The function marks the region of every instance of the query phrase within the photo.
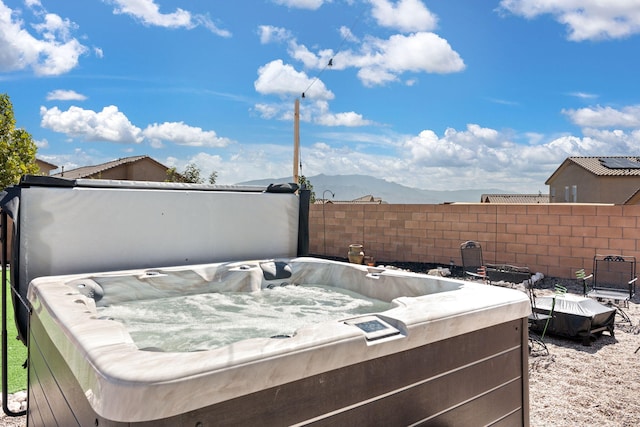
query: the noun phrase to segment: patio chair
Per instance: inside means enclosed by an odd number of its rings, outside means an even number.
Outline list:
[[[463,270],[463,274],[479,279],[486,280],[486,272],[482,254],[482,248],[479,242],[473,241],[467,241],[461,244],[460,248]]]
[[[529,280],[526,286],[532,309],[532,313],[528,317],[530,354],[535,354],[548,355],[549,351],[544,341],[544,337],[549,323],[553,317],[554,306],[552,306],[550,311],[548,314],[540,313],[536,306],[536,297],[534,291],[534,285],[532,280]],[[542,329],[542,333],[537,333]]]
[[[529,281],[532,276],[528,267],[521,267],[505,264],[488,264],[484,263],[481,244],[475,241],[465,241],[460,247],[464,274],[472,277],[481,279],[489,283],[503,281],[514,283],[521,283]]]
[[[631,323],[631,320],[621,307],[628,307],[628,303],[634,296],[636,292],[636,258],[633,256],[611,255],[595,255],[593,262],[593,273],[587,277],[580,271],[577,272],[577,277],[583,276],[583,291],[585,296],[595,299],[600,302],[616,307],[619,315],[627,322]],[[587,280],[591,278],[590,288],[587,284]]]

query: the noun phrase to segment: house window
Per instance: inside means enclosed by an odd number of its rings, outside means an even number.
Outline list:
[[[565,202],[569,202],[570,200],[570,195],[569,186],[565,186],[565,190],[564,199]]]
[[[577,185],[572,185],[572,202],[577,202]]]

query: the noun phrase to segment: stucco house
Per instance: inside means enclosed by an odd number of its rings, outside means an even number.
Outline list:
[[[632,156],[603,156],[599,157],[568,157],[544,183],[549,186],[549,199],[551,203],[600,203],[623,204],[637,204],[640,198],[637,193],[640,188],[640,158]]]
[[[45,176],[50,175],[51,171],[52,171],[58,168],[59,167],[55,165],[44,160],[36,158],[36,163],[39,169],[39,174]]]
[[[152,181],[161,182],[166,181],[168,167],[160,163],[148,156],[144,155],[117,159],[103,164],[82,167],[70,170],[65,170],[52,176],[61,177],[69,179],[79,179],[83,178],[96,179],[130,180],[143,181]]]

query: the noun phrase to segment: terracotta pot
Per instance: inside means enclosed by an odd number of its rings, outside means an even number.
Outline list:
[[[361,264],[363,263],[364,256],[363,245],[359,244],[351,244],[349,247],[348,258],[350,263]]]

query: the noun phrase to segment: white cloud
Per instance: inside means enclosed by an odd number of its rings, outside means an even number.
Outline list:
[[[323,100],[315,100],[310,98],[300,99],[300,122],[314,123],[322,126],[335,127],[358,127],[376,124],[370,120],[365,119],[362,115],[352,111],[348,112],[332,113],[327,102]],[[282,102],[280,103],[261,103],[254,105],[253,109],[262,119],[275,119],[285,121],[293,121],[294,102]]]
[[[501,0],[500,9],[529,19],[533,19],[541,15],[551,15],[559,22],[568,26],[568,39],[576,41],[624,38],[640,32],[640,3],[632,0],[618,1],[582,0]]]
[[[360,67],[358,75],[365,85],[372,86],[384,84],[388,82],[397,80],[398,76],[406,72],[449,73],[462,71],[465,67],[464,63],[458,54],[453,50],[446,40],[433,33],[417,33],[406,36],[402,35],[395,35],[386,40],[372,39],[366,49],[366,54],[351,59]]]
[[[358,76],[365,86],[376,86],[399,80],[402,73],[438,73],[442,74],[459,72],[465,69],[464,61],[445,39],[428,30],[435,28],[437,20],[419,0],[401,0],[396,3],[385,0],[370,0],[373,6],[373,13],[381,24],[406,31],[415,31],[410,34],[395,34],[386,39],[368,36],[361,41],[349,28],[342,26],[339,31],[343,41],[360,45],[350,49],[342,48],[337,52],[332,49],[318,49],[313,51],[303,44],[299,43],[289,30],[279,27],[264,25],[259,27],[258,32],[262,44],[274,42],[288,42],[288,53],[290,57],[302,63],[305,68],[319,70],[343,70],[356,67]],[[405,84],[413,86],[416,82],[416,78],[407,78]]]
[[[138,144],[147,139],[154,148],[163,147],[163,143],[168,142],[178,145],[194,147],[225,147],[234,142],[228,138],[218,136],[215,131],[206,131],[199,127],[190,126],[182,122],[172,122],[156,123],[149,125],[143,130],[132,124],[124,113],[120,112],[114,105],[105,107],[99,112],[88,110],[73,106],[66,111],[62,111],[56,107],[51,108],[41,107],[41,126],[57,132],[80,138],[86,141],[104,141],[129,144]]]
[[[245,144],[232,146],[224,156],[214,155],[201,152],[185,159],[169,158],[164,162],[169,166],[175,166],[178,171],[184,170],[187,164],[191,163],[195,164],[200,168],[202,177],[206,180],[212,172],[216,171],[218,176],[217,183],[222,184],[234,184],[255,179],[274,178],[279,178],[292,175],[291,154],[291,146],[264,144],[255,145]]]
[[[197,15],[193,15],[193,20],[196,26],[203,26],[211,32],[219,36],[227,38],[232,36],[231,32],[227,30],[219,28],[217,24],[214,23],[209,16],[205,15],[195,14]]]
[[[324,126],[335,127],[339,126],[350,127],[359,127],[374,124],[369,120],[364,119],[362,115],[352,111],[350,112],[334,113],[330,112],[329,105],[327,101],[318,100],[304,105],[307,113],[307,120],[312,121],[317,124]]]
[[[360,47],[358,51],[346,50],[335,53],[331,50],[321,50],[317,54],[310,51],[306,46],[298,44],[294,41],[290,41],[290,55],[301,62],[308,68],[323,69],[332,57],[332,69],[339,70],[353,67],[358,69],[358,76],[365,86],[375,86],[398,80],[400,75],[407,72],[446,73],[458,72],[464,70],[465,65],[458,53],[454,51],[446,40],[433,33],[427,32],[421,32],[408,35],[394,35],[387,39],[368,37]]]
[[[583,92],[571,92],[573,93],[569,93],[569,95],[580,99],[593,99],[598,98],[598,95],[594,94],[587,93]]]
[[[73,106],[66,111],[62,111],[55,107],[48,109],[44,107],[40,107],[41,121],[41,127],[49,129],[75,137],[79,137],[87,141],[104,141],[122,143],[140,143],[143,139],[140,129],[132,124],[124,114],[115,106],[111,105],[103,108],[100,112],[88,110]]]
[[[146,127],[142,133],[144,137],[149,139],[153,145],[157,146],[164,141],[172,142],[173,144],[195,147],[225,147],[231,143],[230,139],[217,136],[216,131],[205,131],[199,127],[188,126],[182,122],[165,122],[161,124],[155,123]]]
[[[607,127],[622,127],[629,128],[640,127],[640,105],[626,106],[620,110],[609,107],[598,106],[594,107],[583,108],[575,110],[571,109],[563,110],[563,114],[567,115],[574,124],[584,127],[598,128]]]
[[[298,44],[296,40],[292,39],[289,43],[289,55],[293,58],[303,63],[306,68],[313,69],[322,69],[326,67],[331,60],[332,66],[336,69],[344,69],[346,64],[337,62],[333,59],[334,53],[332,49],[324,49],[319,51],[317,55],[309,50],[306,46]]]
[[[34,142],[37,148],[40,149],[44,149],[49,148],[49,143],[47,139],[45,138],[41,140],[34,140]],[[37,157],[40,158],[40,156]]]
[[[74,23],[57,15],[39,11],[35,14],[44,17],[42,21],[33,24],[32,26],[40,38],[29,33],[24,27],[24,21],[13,18],[14,12],[0,0],[0,52],[0,71],[15,71],[30,68],[38,75],[60,75],[68,72],[78,65],[79,57],[87,52],[87,48],[70,35],[76,27]],[[32,2],[28,4],[33,7],[40,6],[39,2]]]
[[[307,141],[301,146],[302,173],[309,177],[322,173],[334,175],[361,174],[374,176],[418,188],[441,190],[491,188],[524,193],[547,192],[545,181],[567,156],[601,155],[605,151],[610,155],[626,155],[640,145],[640,129],[629,132],[586,129],[582,137],[563,135],[550,139],[540,135],[528,136],[529,144],[514,143],[511,134],[469,123],[464,130],[449,128],[440,135],[428,128],[415,135],[394,135],[381,132],[374,134],[332,131],[319,136],[315,141]],[[255,179],[288,177],[291,173],[291,147],[287,145],[261,144],[233,144],[217,155],[203,152],[187,157],[168,157],[163,163],[181,170],[189,163],[196,163],[205,179],[213,171],[218,172],[218,184],[232,184]],[[78,149],[73,157],[47,159],[52,163],[62,165],[67,169],[81,165],[95,164],[110,160],[109,158],[92,159]],[[378,152],[381,147],[385,147],[385,153]]]
[[[582,138],[573,136],[561,136],[545,142],[541,135],[529,136],[529,145],[514,143],[510,134],[472,124],[468,124],[466,130],[447,129],[441,137],[431,130],[424,130],[416,136],[407,137],[403,144],[399,146],[399,153],[404,155],[404,165],[416,179],[415,187],[428,188],[436,182],[439,189],[471,188],[489,183],[492,187],[522,192],[532,191],[532,187],[545,191],[544,182],[566,157],[602,154],[603,150],[623,153],[630,148],[631,136],[608,134],[609,141],[603,139],[604,135],[586,135]],[[402,171],[394,171],[395,179],[400,179]],[[408,182],[408,177],[406,173],[401,181]]]
[[[566,157],[574,155],[593,155],[612,145],[612,141],[601,141],[594,137],[564,136],[530,145],[514,144],[506,133],[470,123],[464,130],[449,129],[441,135],[427,129],[414,136],[378,134],[361,134],[333,132],[325,134],[320,140],[306,142],[301,146],[302,173],[309,177],[322,173],[333,175],[362,174],[374,176],[414,187],[437,190],[446,190],[490,187],[525,193],[547,190],[544,182]],[[178,170],[191,162],[198,164],[206,177],[213,170],[217,170],[220,184],[231,184],[254,179],[288,177],[291,173],[291,147],[283,145],[259,145],[243,144],[234,146],[232,151],[220,157],[207,155],[202,153],[188,159],[180,160]],[[628,135],[618,137],[638,140],[638,136]],[[387,153],[381,154],[378,149],[384,145]]]
[[[56,100],[63,101],[83,101],[87,99],[87,97],[72,90],[62,90],[58,89],[60,90],[55,90],[48,93],[46,97],[48,101]]]
[[[374,44],[383,55],[383,58],[371,58],[372,66],[388,69],[399,73],[407,71],[438,73],[449,73],[464,70],[464,64],[459,55],[454,51],[446,40],[433,33],[421,32],[406,36],[402,35],[395,35],[386,40],[377,40]]]
[[[177,8],[173,13],[161,13],[158,5],[152,0],[104,0],[115,5],[114,14],[124,14],[129,15],[141,21],[143,24],[168,28],[182,28],[191,29],[199,26],[203,26],[215,34],[224,37],[230,37],[231,33],[226,30],[220,29],[208,16],[199,14],[193,14],[185,9]]]
[[[316,122],[319,124],[327,126],[343,126],[352,127],[363,126],[371,124],[370,120],[365,120],[362,115],[354,112],[345,112],[341,113],[337,113],[335,114],[329,113],[319,116]]]
[[[379,25],[405,32],[426,31],[431,31],[435,29],[437,25],[437,19],[436,15],[432,14],[420,0],[401,0],[394,2],[387,0],[369,0],[373,7],[372,14]]]
[[[594,156],[605,152],[610,155],[626,155],[637,152],[637,148],[640,144],[640,130],[637,129],[627,132],[618,129],[614,130],[609,130],[586,128],[582,130],[585,137],[593,141],[594,147],[588,147]],[[601,150],[599,154],[594,148]]]
[[[279,59],[271,62],[259,68],[258,73],[258,79],[254,82],[254,86],[257,92],[266,95],[277,95],[286,97],[295,96],[300,96],[304,91],[306,96],[316,99],[320,99],[325,100],[334,98],[334,94],[328,90],[322,81],[310,78],[303,72],[298,72],[291,65],[285,64]]]
[[[277,117],[281,112],[277,105],[273,104],[260,103],[254,105],[254,109],[262,118],[267,119],[272,119]]]
[[[492,98],[488,98],[489,101],[494,103],[503,105],[512,106],[516,106],[520,104],[518,102],[502,99]]]
[[[256,91],[264,95],[276,95],[282,98],[282,103],[256,103],[252,110],[265,119],[293,120],[293,103],[291,99],[295,97],[301,99],[300,120],[304,122],[312,122],[325,126],[346,126],[350,127],[370,125],[371,121],[364,119],[362,115],[355,112],[349,112],[333,113],[329,111],[328,101],[334,98],[334,94],[326,88],[322,80],[309,78],[305,73],[296,71],[291,65],[285,64],[280,60],[276,60],[265,65],[258,70],[259,77],[254,83]]]
[[[359,40],[357,36],[355,36],[349,28],[345,26],[341,26],[339,30],[340,35],[342,39],[346,41],[356,43],[354,42],[359,42]]]
[[[330,0],[272,0],[276,4],[286,6],[292,8],[315,10],[319,9],[323,4],[332,1]]]
[[[274,42],[282,42],[288,40],[292,37],[290,32],[284,28],[267,25],[260,25],[258,28],[258,32],[260,39],[260,44],[266,44]]]
[[[441,166],[454,164],[461,165],[472,163],[476,155],[475,151],[457,142],[444,138],[439,138],[436,133],[431,130],[424,130],[415,137],[413,137],[406,141],[405,147],[411,155],[411,161],[422,166]]]

